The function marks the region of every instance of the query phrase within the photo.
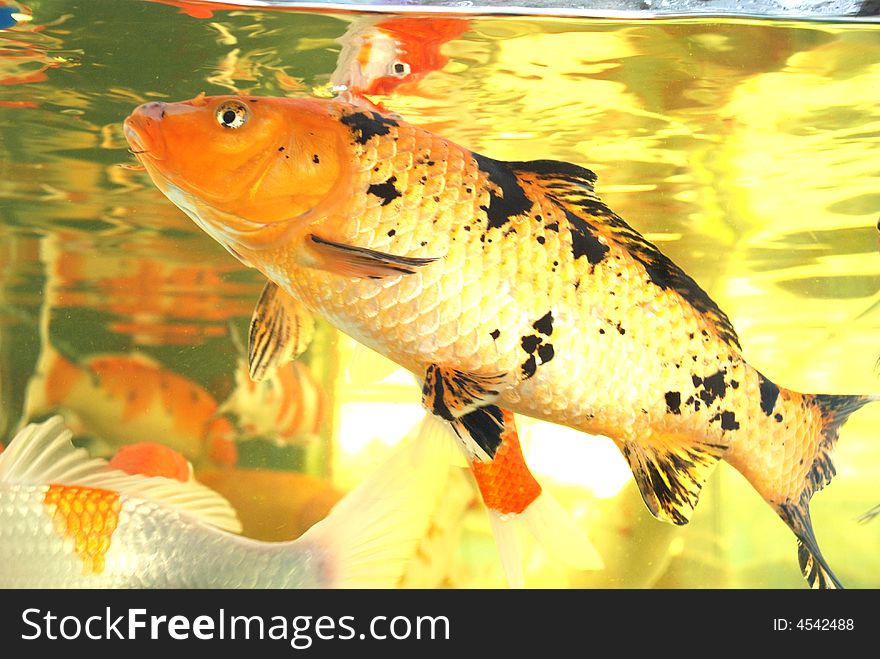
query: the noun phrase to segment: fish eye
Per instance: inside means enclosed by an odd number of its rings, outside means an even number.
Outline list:
[[[236,129],[244,125],[247,121],[249,114],[248,106],[240,101],[235,100],[231,100],[220,104],[217,108],[215,116],[219,124],[226,128]]]
[[[402,78],[410,74],[411,68],[409,64],[405,62],[401,61],[394,61],[389,67],[389,75]]]

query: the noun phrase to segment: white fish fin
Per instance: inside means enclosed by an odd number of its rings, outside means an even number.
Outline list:
[[[524,582],[521,543],[520,535],[526,527],[540,543],[551,558],[578,570],[597,570],[605,568],[601,556],[586,536],[549,492],[545,490],[520,514],[503,514],[488,509],[490,523],[499,553],[503,569],[510,588],[523,588]]]
[[[313,543],[327,553],[331,587],[346,588],[390,588],[398,585],[408,563],[414,556],[417,545],[426,533],[449,478],[449,463],[442,459],[447,451],[443,445],[451,440],[442,436],[451,432],[447,424],[439,423],[428,415],[394,451],[388,460],[341,500],[326,517],[311,528],[301,537],[301,541]]]
[[[364,386],[374,384],[384,379],[401,368],[399,365],[359,342],[354,342],[347,370],[349,384],[357,386]]]
[[[503,570],[510,588],[518,589],[523,588],[525,583],[523,568],[521,544],[518,527],[522,520],[516,515],[504,515],[492,510],[488,510],[490,524],[500,557]]]
[[[44,485],[48,484],[71,485],[107,489],[129,496],[138,497],[162,504],[216,527],[233,532],[240,532],[241,526],[234,510],[227,500],[212,490],[194,481],[182,482],[172,479],[129,474],[113,468],[103,459],[90,457],[85,449],[73,447],[71,433],[65,426],[62,417],[55,416],[40,424],[29,424],[16,434],[5,451],[0,456],[0,482],[21,485]]]
[[[302,354],[308,347],[314,335],[314,319],[304,306],[273,282],[268,281],[254,310],[250,325],[248,341],[248,355],[249,375],[253,381],[258,382],[271,375],[280,367]]]
[[[548,491],[542,490],[541,494],[519,516],[553,559],[563,562],[573,568],[580,570],[599,570],[604,568],[604,562],[600,554],[581,529],[574,522],[571,517]]]

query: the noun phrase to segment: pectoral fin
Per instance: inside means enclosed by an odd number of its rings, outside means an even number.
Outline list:
[[[266,285],[254,311],[250,325],[248,345],[248,355],[249,375],[254,382],[260,381],[286,363],[296,358],[305,351],[314,335],[314,321],[311,315],[300,303],[285,292],[276,284],[270,281]]]
[[[317,267],[345,276],[376,279],[405,274],[414,274],[419,268],[438,260],[435,258],[426,258],[399,256],[330,241],[310,233],[307,237],[309,250],[318,260]]]

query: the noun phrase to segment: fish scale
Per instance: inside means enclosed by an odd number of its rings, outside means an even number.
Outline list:
[[[679,525],[687,522],[712,467],[724,458],[745,475],[798,538],[800,567],[812,586],[840,586],[820,554],[809,517],[809,498],[834,475],[830,457],[840,427],[851,413],[877,397],[808,395],[780,388],[744,361],[732,323],[700,286],[600,200],[593,188],[597,175],[574,164],[546,160],[503,162],[480,155],[393,116],[335,101],[263,98],[252,108],[245,97],[198,98],[181,104],[163,104],[161,122],[153,105],[139,107],[126,121],[126,133],[134,147],[148,142],[158,132],[170,151],[155,159],[144,147],[138,156],[160,189],[186,190],[186,195],[167,195],[183,207],[196,203],[204,214],[196,220],[240,258],[258,269],[308,309],[407,369],[424,382],[423,402],[430,411],[454,424],[472,457],[489,462],[502,442],[509,410],[612,438],[627,458],[645,501],[655,516]],[[249,117],[241,132],[253,136],[243,154],[252,152],[260,140],[306,142],[303,152],[320,154],[320,164],[261,161],[239,183],[241,194],[259,198],[264,181],[286,178],[287,207],[233,205],[239,216],[224,215],[229,178],[193,167],[192,143],[203,149],[225,144],[226,129],[211,112],[227,102]]]

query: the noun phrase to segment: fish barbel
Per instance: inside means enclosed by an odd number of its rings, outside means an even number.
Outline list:
[[[241,528],[236,512],[222,496],[197,482],[123,471],[74,447],[60,416],[39,424],[31,424],[20,430],[0,456],[0,587],[25,588],[255,588],[396,587],[416,545],[428,527],[449,469],[425,469],[425,459],[438,442],[406,442],[383,466],[340,501],[329,515],[291,542],[261,542],[237,535]],[[436,425],[426,433],[445,431]]]
[[[809,500],[835,475],[831,457],[841,423],[874,396],[803,394],[779,386],[745,362],[732,322],[697,283],[617,215],[594,193],[595,174],[577,165],[549,160],[506,162],[488,158],[392,116],[329,100],[200,95],[189,102],[142,104],[124,122],[129,145],[160,190],[230,252],[268,277],[275,305],[259,304],[252,325],[251,363],[254,371],[298,353],[295,328],[313,313],[414,373],[423,385],[423,405],[435,415],[452,423],[473,461],[492,464],[516,412],[612,438],[629,463],[646,504],[657,518],[677,524],[687,523],[706,478],[721,458],[739,470],[793,531],[798,541],[800,566],[811,587],[840,586],[818,548],[809,513]]]

